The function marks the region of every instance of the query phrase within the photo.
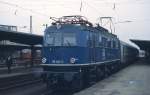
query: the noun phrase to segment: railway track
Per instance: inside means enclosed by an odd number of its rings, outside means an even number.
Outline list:
[[[42,82],[42,79],[39,77],[35,77],[32,73],[30,74],[21,75],[17,76],[11,77],[0,79],[0,84],[1,82],[0,87],[0,91],[6,90],[18,87],[22,87],[23,86],[37,83]]]
[[[4,87],[0,87],[0,91],[3,90],[11,89],[12,88],[19,87],[27,85],[32,85],[30,84],[38,83],[42,81],[41,79],[37,79],[39,80],[35,80],[27,81],[23,82],[12,85],[9,85]]]
[[[26,95],[73,95],[73,93],[77,93],[75,91],[71,91],[69,88],[63,89],[64,90],[57,88],[59,89],[52,89],[54,90],[48,89],[46,87],[46,85],[47,84],[43,83],[42,79],[39,77],[34,76],[34,74],[30,73],[32,74],[27,74],[14,77],[8,78],[2,80],[1,78],[0,81],[0,91],[4,92],[5,93],[10,90],[10,91],[13,90],[14,90],[14,93],[18,93],[17,92],[19,93],[17,89],[24,89],[24,92],[22,93],[25,93],[29,91],[30,92],[31,90],[32,94],[23,94]],[[89,84],[89,85],[82,89],[80,90],[86,89],[84,88],[90,87],[88,86],[93,84]],[[14,95],[20,95],[18,94],[12,94]],[[29,87],[30,89],[27,88],[26,90],[26,87]],[[37,85],[39,84],[42,86]],[[94,83],[96,82],[91,82]],[[7,94],[10,95],[11,95],[11,94]],[[43,86],[44,84],[45,86]]]

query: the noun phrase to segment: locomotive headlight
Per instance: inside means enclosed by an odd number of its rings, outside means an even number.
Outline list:
[[[70,58],[70,63],[74,64],[76,61],[76,59],[74,58]]]
[[[46,63],[47,59],[45,57],[43,58],[42,59],[42,63]]]

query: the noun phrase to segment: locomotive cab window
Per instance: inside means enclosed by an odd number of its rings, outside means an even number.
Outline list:
[[[61,33],[55,33],[55,40],[54,45],[57,46],[61,46],[62,44],[62,38]]]
[[[53,45],[54,39],[53,35],[47,34],[45,40],[46,40],[46,44],[49,45]]]
[[[45,45],[52,46],[76,46],[77,44],[76,40],[76,36],[75,33],[70,33],[66,32],[60,33],[62,32],[49,32],[51,33],[47,33],[45,36]]]
[[[78,43],[76,43],[76,38],[75,33],[64,33],[63,36],[63,46],[74,46]]]
[[[45,40],[47,41],[45,41],[47,45],[52,46],[61,46],[62,41],[61,40],[61,35],[63,34],[59,33],[55,33],[53,32],[51,33],[47,33]]]

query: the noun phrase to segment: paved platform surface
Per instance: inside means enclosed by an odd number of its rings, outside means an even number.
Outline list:
[[[144,62],[140,62],[140,61],[136,63],[127,67],[124,69],[113,75],[108,78],[101,81],[92,86],[91,87],[81,91],[81,92],[76,93],[73,95],[150,95],[150,62],[149,65]]]

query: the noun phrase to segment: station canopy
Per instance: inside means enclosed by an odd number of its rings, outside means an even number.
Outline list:
[[[38,35],[26,33],[18,32],[14,31],[10,31],[0,30],[0,41],[4,40],[8,40],[12,42],[23,44],[30,45],[42,45],[43,40],[43,36],[42,35]]]
[[[150,51],[150,40],[142,40],[130,39],[130,41],[131,41],[136,44],[136,45],[140,47],[141,50]]]

